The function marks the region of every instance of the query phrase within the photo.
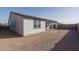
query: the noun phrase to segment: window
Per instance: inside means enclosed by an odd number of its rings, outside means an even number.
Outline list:
[[[34,20],[34,28],[37,28],[37,20]]]
[[[41,21],[38,21],[38,28],[42,27],[41,26]]]
[[[33,27],[36,28],[40,28],[41,26],[41,21],[37,20],[33,20],[35,21],[32,23],[34,23]]]

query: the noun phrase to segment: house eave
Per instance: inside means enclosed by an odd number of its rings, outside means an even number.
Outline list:
[[[14,12],[9,12],[20,16],[21,16],[25,18],[29,18],[39,20],[43,21],[47,21],[57,23],[57,21],[50,20],[38,17],[27,15],[22,14]]]

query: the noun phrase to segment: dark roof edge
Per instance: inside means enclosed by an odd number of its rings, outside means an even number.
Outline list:
[[[57,23],[57,21],[50,20],[38,17],[27,15],[26,15],[19,13],[13,12],[9,12],[20,16],[21,16],[25,18],[29,18],[42,20],[45,21],[49,21]]]

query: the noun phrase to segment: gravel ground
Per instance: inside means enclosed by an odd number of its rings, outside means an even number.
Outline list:
[[[7,51],[46,51],[55,50],[53,51],[57,50],[55,51],[60,50],[71,50],[71,46],[72,48],[72,50],[77,50],[75,49],[79,50],[79,49],[77,49],[79,44],[78,41],[79,37],[78,39],[78,34],[76,33],[79,33],[73,30],[72,31],[66,30],[54,30],[41,33],[33,35],[22,37],[11,32],[7,30],[3,30],[5,31],[0,31],[0,50]],[[66,38],[63,37],[67,36],[66,37]],[[66,41],[67,42],[64,41],[65,39]],[[61,43],[62,40],[63,43]],[[74,41],[71,41],[72,40]]]
[[[50,50],[54,51],[79,51],[79,33],[75,30],[70,30],[59,42],[55,44],[55,47]]]

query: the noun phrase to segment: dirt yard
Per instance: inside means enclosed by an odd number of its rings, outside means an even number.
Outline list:
[[[7,51],[7,50],[10,51],[58,51],[62,50],[60,51],[65,50],[63,51],[71,50],[69,51],[75,50],[79,50],[79,41],[78,32],[74,30],[54,30],[41,33],[37,34],[24,37],[22,37],[18,35],[7,30],[1,30],[0,33],[0,50]]]

